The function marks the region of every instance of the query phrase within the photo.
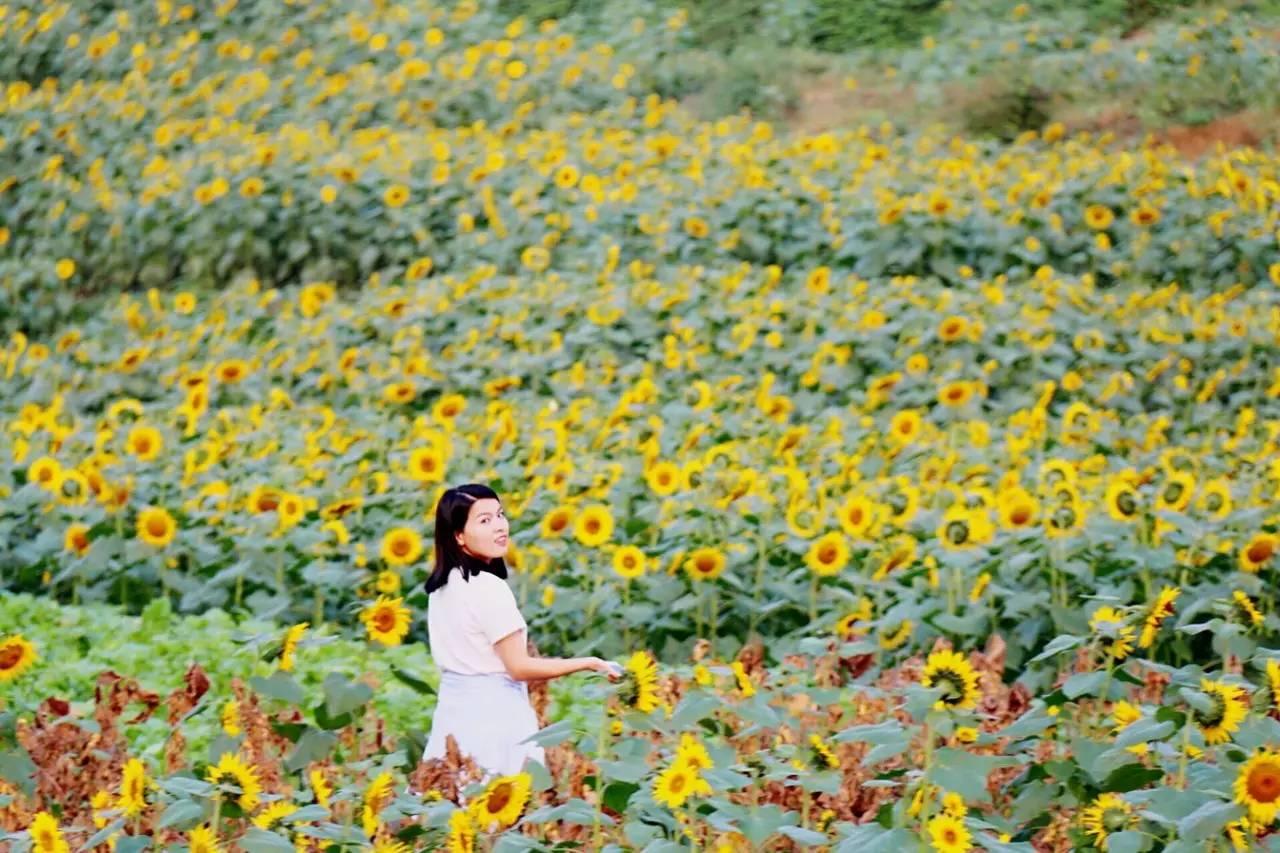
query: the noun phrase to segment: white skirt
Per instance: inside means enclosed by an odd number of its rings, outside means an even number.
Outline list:
[[[544,748],[535,744],[520,742],[540,731],[536,715],[529,701],[527,683],[513,679],[504,673],[466,675],[446,670],[441,675],[437,702],[423,759],[444,758],[447,735],[453,735],[462,754],[469,755],[486,774],[486,779],[496,775],[510,775],[521,771],[527,758],[545,764]]]

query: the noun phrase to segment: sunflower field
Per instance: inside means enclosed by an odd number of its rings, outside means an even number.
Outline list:
[[[1280,850],[1280,511],[1280,159],[1271,148],[1226,148],[1192,161],[1170,146],[1046,124],[998,139],[876,121],[816,134],[743,113],[699,120],[675,98],[691,25],[683,9],[618,0],[611,29],[516,17],[510,3],[362,0],[0,4],[0,829],[0,850],[206,853],[476,851],[1202,851]],[[628,668],[617,685],[582,675],[530,686],[547,765],[487,780],[465,755],[420,762],[440,676],[424,641],[435,502],[447,487],[467,481],[492,485],[511,520],[510,580],[540,654],[609,656]],[[1273,19],[1226,5],[1131,36],[1105,30],[1076,41],[1062,20],[1020,3],[897,52],[892,75],[926,102],[1000,53],[1033,85],[1118,96],[1166,89],[1166,118],[1205,107],[1236,74],[1238,101],[1265,110],[1280,80]]]

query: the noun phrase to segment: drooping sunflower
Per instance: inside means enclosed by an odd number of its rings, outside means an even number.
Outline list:
[[[905,619],[895,625],[882,627],[878,634],[879,645],[886,650],[893,650],[902,646],[911,636],[914,629],[914,622],[910,619]]]
[[[1245,692],[1243,688],[1223,682],[1201,679],[1200,690],[1209,697],[1212,706],[1209,712],[1193,709],[1192,718],[1200,728],[1207,743],[1216,744],[1228,742],[1247,714],[1248,708]]]
[[[222,853],[222,849],[219,845],[216,835],[210,827],[206,826],[193,828],[189,833],[187,839],[190,853]]]
[[[966,853],[971,847],[972,838],[962,820],[944,812],[935,816],[928,821],[927,828],[931,846],[939,853]]]
[[[1103,851],[1107,850],[1107,839],[1110,834],[1126,830],[1135,826],[1137,821],[1133,813],[1131,805],[1114,793],[1103,793],[1088,806],[1081,810],[1080,819],[1086,833],[1092,837],[1094,846]]]
[[[152,506],[142,509],[137,518],[136,525],[138,537],[149,544],[156,547],[165,547],[175,539],[177,528],[177,522],[165,508]]]
[[[859,626],[872,618],[873,608],[871,600],[863,595],[855,609],[839,619],[836,624],[835,631],[838,636],[846,639],[864,634],[866,629]]]
[[[137,758],[131,758],[126,763],[124,767],[117,804],[117,808],[121,809],[123,815],[129,818],[138,817],[146,807],[146,801],[145,797],[147,782],[145,767],[141,760]]]
[[[846,538],[838,531],[832,531],[813,541],[810,545],[804,559],[806,564],[817,576],[834,576],[848,563],[850,551]]]
[[[279,670],[287,672],[292,670],[297,646],[303,634],[309,626],[309,622],[302,622],[292,626],[287,630],[283,640],[281,653],[278,664]]]
[[[472,820],[479,830],[488,831],[510,827],[516,823],[529,800],[532,781],[530,774],[524,772],[506,776],[500,776],[490,781],[485,791],[468,804]]]
[[[1259,533],[1254,535],[1246,545],[1239,551],[1239,563],[1242,570],[1251,573],[1256,573],[1264,566],[1268,564],[1277,551],[1278,540],[1276,536],[1266,533]]]
[[[393,796],[392,787],[393,781],[390,773],[382,772],[365,789],[362,799],[362,827],[366,835],[371,836],[376,835],[380,824],[379,813]]]
[[[69,843],[63,838],[56,819],[49,812],[41,811],[35,815],[28,829],[32,845],[32,853],[69,853]]]
[[[238,787],[240,792],[237,798],[237,802],[241,809],[247,812],[254,810],[258,804],[261,787],[256,768],[248,764],[237,755],[226,751],[221,757],[217,765],[211,765],[207,771],[207,781],[216,784],[227,778]]]
[[[648,713],[659,706],[660,702],[657,690],[657,663],[647,651],[639,650],[631,655],[625,666],[627,676],[620,686],[619,697],[629,707],[642,713]]]
[[[578,541],[586,547],[598,547],[608,541],[612,535],[614,527],[614,521],[608,505],[596,503],[583,507],[577,515],[574,521],[574,534]]]
[[[809,742],[812,763],[818,770],[829,769],[839,769],[840,761],[833,751],[827,745],[820,736],[815,733],[810,735]]]
[[[622,578],[631,579],[641,577],[645,572],[647,560],[643,551],[634,545],[625,545],[620,547],[614,552],[612,560],[612,567],[615,573]]]
[[[1267,679],[1271,709],[1280,711],[1280,662],[1273,658],[1269,658],[1266,662],[1265,671]]]
[[[1265,620],[1263,615],[1257,608],[1247,594],[1240,590],[1233,590],[1233,600],[1250,626],[1261,626]]]
[[[88,525],[81,523],[76,523],[68,526],[64,536],[64,550],[79,556],[84,556],[88,551],[91,544],[88,535],[90,529]]]
[[[1138,644],[1139,648],[1145,649],[1151,646],[1164,620],[1173,613],[1173,604],[1182,591],[1178,587],[1165,586],[1158,595],[1156,600],[1147,611]]]
[[[360,618],[365,625],[370,639],[387,646],[398,646],[409,631],[412,615],[410,611],[402,605],[402,598],[390,598],[380,595],[376,602],[372,603],[361,611]]]
[[[1104,653],[1117,661],[1122,660],[1132,652],[1134,647],[1134,629],[1127,624],[1127,619],[1124,613],[1110,606],[1103,606],[1096,609],[1089,619],[1090,628],[1099,640]]]
[[[383,538],[380,549],[380,555],[384,561],[393,566],[407,566],[414,562],[421,556],[423,549],[422,540],[416,531],[407,527],[400,526],[388,530]]]
[[[918,547],[916,538],[907,534],[900,534],[889,541],[887,548],[872,576],[873,580],[877,581],[882,580],[895,570],[912,565],[916,559]]]
[[[713,580],[723,572],[726,564],[726,557],[719,549],[705,545],[694,550],[684,559],[684,568],[689,577],[695,580]]]
[[[275,824],[297,811],[299,807],[291,802],[280,800],[270,804],[252,819],[252,824],[260,829],[269,830]]]
[[[943,687],[943,694],[935,703],[935,709],[943,710],[973,709],[981,697],[977,675],[966,658],[955,650],[940,649],[930,653],[921,677],[921,684],[927,687]]]
[[[446,841],[446,846],[449,853],[475,853],[475,844],[476,828],[467,811],[463,809],[459,809],[450,814],[449,829]]]
[[[1257,749],[1241,767],[1234,783],[1235,801],[1248,808],[1250,820],[1261,826],[1268,826],[1274,821],[1280,806],[1280,755],[1267,749]]]

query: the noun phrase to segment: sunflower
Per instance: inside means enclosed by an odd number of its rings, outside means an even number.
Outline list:
[[[1268,826],[1274,821],[1280,806],[1280,755],[1265,748],[1258,750],[1242,765],[1234,783],[1235,801],[1249,809],[1249,820],[1261,826]]]
[[[910,638],[914,629],[914,622],[909,619],[905,619],[893,626],[885,626],[878,632],[878,642],[882,649],[892,650],[900,647]]]
[[[645,473],[645,478],[648,485],[657,496],[666,497],[675,493],[681,485],[682,477],[680,467],[669,461],[660,461],[653,464]]]
[[[1112,833],[1127,830],[1136,825],[1136,819],[1129,804],[1114,793],[1103,793],[1088,806],[1080,810],[1080,819],[1086,833],[1092,837],[1094,846],[1103,851],[1107,850],[1107,838]]]
[[[415,397],[417,392],[414,383],[409,381],[401,381],[389,384],[383,388],[383,398],[384,402],[395,404],[402,404],[412,402]]]
[[[868,496],[862,495],[853,495],[839,508],[838,519],[843,530],[851,539],[858,540],[867,538],[872,532],[883,510],[882,506]]]
[[[398,646],[408,632],[412,617],[411,612],[402,605],[402,598],[390,598],[380,595],[376,602],[372,603],[361,611],[360,618],[365,625],[370,639],[387,646]]]
[[[939,853],[964,853],[971,848],[971,835],[962,820],[946,813],[942,813],[928,820],[927,828],[931,845]]]
[[[655,779],[653,790],[654,801],[674,809],[682,807],[688,798],[696,794],[709,795],[713,791],[693,766],[678,760],[674,762]]]
[[[1196,483],[1194,475],[1185,471],[1170,472],[1157,494],[1157,509],[1182,512],[1190,502]]]
[[[360,508],[363,504],[363,498],[359,496],[345,498],[337,500],[323,508],[321,514],[325,519],[334,520],[340,519],[348,513]]]
[[[458,809],[452,813],[449,823],[449,829],[446,841],[446,849],[451,853],[475,853],[475,844],[476,828],[466,810]]]
[[[974,384],[966,381],[954,381],[945,384],[938,390],[937,395],[938,402],[946,406],[957,407],[963,406],[974,396],[975,390]]]
[[[902,534],[893,538],[888,544],[888,549],[881,559],[879,564],[872,576],[872,580],[877,581],[882,580],[892,572],[902,567],[911,565],[916,559],[918,546],[915,538],[906,534]]]
[[[893,487],[887,496],[884,504],[888,513],[887,521],[901,529],[914,517],[919,507],[921,494],[920,489],[907,478],[900,475],[894,478]]]
[[[1227,742],[1245,717],[1248,709],[1243,688],[1218,681],[1201,679],[1200,688],[1209,698],[1212,707],[1208,713],[1193,708],[1192,717],[1200,728],[1208,744],[1215,744]]]
[[[1255,626],[1261,625],[1264,621],[1264,617],[1254,604],[1247,594],[1240,590],[1233,590],[1233,601],[1238,606],[1250,625]]]
[[[935,703],[935,709],[940,710],[969,709],[975,707],[981,695],[978,685],[978,676],[964,656],[952,650],[942,649],[930,653],[921,677],[921,684],[926,687],[943,687],[943,694]]]
[[[619,697],[627,706],[642,713],[647,713],[660,706],[657,688],[657,663],[647,651],[639,650],[632,654],[625,666],[627,676],[619,688]]]
[[[90,529],[88,525],[81,523],[70,524],[64,534],[64,550],[82,557],[88,552],[91,544],[88,534]]]
[[[37,484],[52,492],[59,482],[62,469],[57,460],[51,457],[44,456],[34,460],[28,468],[26,474],[27,482]]]
[[[1277,550],[1277,536],[1265,533],[1259,533],[1254,535],[1248,543],[1239,551],[1239,563],[1242,570],[1251,573],[1256,573],[1271,560]]]
[[[157,547],[165,547],[175,539],[178,524],[165,508],[153,507],[144,508],[139,514],[136,521],[137,536],[148,544]]]
[[[574,534],[580,543],[588,547],[597,547],[608,541],[613,532],[614,522],[608,506],[604,504],[597,503],[584,506],[576,517],[574,523]]]
[[[306,513],[306,502],[300,495],[285,492],[280,495],[280,500],[276,510],[280,530],[287,530],[297,525],[302,519]]]
[[[63,838],[56,819],[47,812],[41,811],[35,815],[28,829],[32,845],[32,853],[69,853],[69,843]]]
[[[838,636],[846,639],[862,635],[866,632],[859,627],[861,623],[865,623],[871,619],[873,611],[873,606],[870,599],[864,596],[859,601],[857,608],[840,618],[835,625],[835,631]]]
[[[1196,501],[1196,508],[1215,520],[1222,520],[1232,512],[1233,506],[1229,481],[1224,478],[1218,478],[1205,483]]]
[[[378,814],[390,800],[393,795],[391,790],[393,782],[390,773],[382,772],[368,786],[363,794],[362,810],[362,823],[365,834],[372,837],[377,834],[379,823]]]
[[[541,536],[545,539],[555,538],[560,536],[571,527],[574,517],[574,508],[567,505],[562,505],[554,508],[543,517],[540,527]]]
[[[1084,216],[1085,223],[1092,229],[1097,230],[1103,230],[1109,227],[1114,221],[1114,214],[1109,207],[1099,204],[1091,204],[1086,208]]]
[[[825,744],[820,736],[812,733],[809,738],[810,754],[811,760],[816,769],[838,769],[840,765],[839,759],[831,749]]]
[[[713,763],[705,747],[693,734],[683,732],[677,750],[676,759],[700,772],[713,767]]]
[[[623,578],[632,579],[642,576],[645,572],[646,558],[643,551],[632,545],[626,545],[618,548],[613,554],[612,567],[616,574]]]
[[[410,192],[408,187],[402,184],[393,184],[384,191],[383,200],[386,205],[391,208],[398,208],[403,206],[409,200]]]
[[[1176,587],[1166,586],[1159,593],[1156,600],[1146,614],[1138,644],[1139,648],[1145,649],[1151,646],[1164,620],[1173,613],[1173,604],[1182,591]]]
[[[1025,529],[1036,523],[1040,507],[1038,501],[1028,492],[1020,487],[1000,491],[997,501],[997,509],[1001,525],[1007,529]]]
[[[422,541],[417,532],[410,528],[404,527],[395,527],[388,531],[384,536],[381,544],[380,555],[384,561],[393,566],[406,566],[415,562],[421,556],[423,549]]]
[[[445,473],[445,460],[435,448],[418,448],[411,452],[406,472],[407,478],[420,483],[438,483],[443,481]]]
[[[906,446],[919,437],[923,423],[921,416],[916,410],[909,409],[898,412],[894,415],[890,422],[888,437],[893,444]]]
[[[1096,609],[1089,619],[1090,628],[1100,641],[1102,650],[1110,657],[1117,661],[1122,660],[1130,654],[1134,647],[1134,629],[1126,623],[1126,617],[1121,611],[1109,606],[1103,606]]]
[[[494,828],[504,829],[515,824],[529,800],[532,781],[530,774],[521,772],[511,776],[500,776],[490,781],[485,791],[468,804],[472,820],[478,829],[491,832]]]
[[[6,638],[0,642],[0,683],[14,680],[34,664],[37,657],[34,646],[23,638],[20,633]]]
[[[242,760],[239,756],[229,752],[224,752],[217,765],[212,765],[207,769],[208,781],[215,784],[228,777],[241,790],[236,803],[247,813],[257,807],[261,788],[256,769]]]
[[[158,457],[163,450],[164,444],[161,433],[154,427],[143,425],[136,425],[129,432],[126,443],[126,452],[142,461],[151,461]]]
[[[244,359],[233,358],[222,362],[216,367],[215,372],[218,380],[224,384],[236,384],[245,378],[250,372],[249,364]]]
[[[522,265],[527,269],[536,273],[544,271],[549,267],[551,260],[550,252],[544,246],[527,246],[520,255]]]
[[[298,806],[290,802],[281,800],[271,803],[260,813],[252,819],[253,825],[261,829],[268,830],[276,823],[286,818],[298,810]]]
[[[126,817],[133,818],[139,816],[146,806],[145,796],[147,781],[145,768],[140,759],[132,758],[124,765],[117,806]]]
[[[690,553],[684,561],[684,568],[689,577],[695,580],[713,580],[723,572],[726,564],[726,557],[720,550],[713,547],[705,546],[696,549]]]
[[[287,630],[282,643],[282,648],[278,666],[281,671],[287,672],[293,670],[294,656],[298,643],[309,626],[309,622],[302,622],[292,626]]]
[[[818,576],[832,576],[838,574],[848,561],[850,552],[847,541],[841,533],[832,531],[813,541],[810,545],[804,559],[809,568]]]
[[[278,489],[266,486],[255,486],[246,500],[246,511],[255,514],[277,511],[283,493]]]
[[[736,660],[730,665],[734,675],[740,692],[744,698],[749,698],[755,694],[756,690],[742,662]]]
[[[1280,710],[1280,662],[1273,658],[1269,658],[1266,662],[1265,671],[1270,695],[1271,705],[1273,710]]]
[[[189,853],[222,853],[222,849],[219,845],[215,834],[209,826],[202,826],[191,830],[188,835]]]
[[[1117,477],[1108,484],[1104,499],[1104,503],[1111,518],[1123,522],[1128,522],[1135,519],[1140,507],[1138,491],[1126,479]]]
[[[958,502],[947,509],[935,532],[936,536],[946,548],[953,550],[963,550],[990,540],[993,529],[985,509],[981,508],[972,509]]]

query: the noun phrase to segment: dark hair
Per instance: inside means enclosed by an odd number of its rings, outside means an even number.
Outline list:
[[[460,486],[450,488],[443,493],[436,505],[434,567],[424,586],[428,594],[445,585],[451,570],[455,567],[461,567],[466,580],[480,571],[487,571],[503,579],[507,578],[507,567],[500,556],[487,562],[461,551],[455,535],[465,528],[472,504],[479,499],[500,499],[494,490],[483,484],[468,483]]]

